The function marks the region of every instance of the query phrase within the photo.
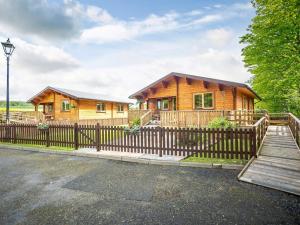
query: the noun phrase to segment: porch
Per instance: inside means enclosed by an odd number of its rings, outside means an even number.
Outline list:
[[[148,110],[151,110],[153,113],[153,115],[159,115],[160,113],[160,111],[174,111],[178,109],[177,105],[176,96],[170,96],[168,97],[150,98],[145,101],[144,103],[146,107],[144,107]],[[142,106],[143,103],[140,103],[140,109],[144,108]]]
[[[53,121],[55,118],[54,107],[54,103],[52,102],[48,102],[46,103],[40,103],[40,104],[42,107],[42,112],[44,116],[44,120],[49,121]],[[35,107],[35,111],[38,111],[38,107]]]

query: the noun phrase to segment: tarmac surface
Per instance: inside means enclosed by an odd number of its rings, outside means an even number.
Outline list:
[[[195,168],[172,166],[148,165],[103,159],[51,154],[18,150],[0,149],[0,224],[28,224],[32,225],[39,224],[139,224],[243,224],[300,224],[300,197],[282,192],[238,181],[236,177],[239,171],[235,170]]]

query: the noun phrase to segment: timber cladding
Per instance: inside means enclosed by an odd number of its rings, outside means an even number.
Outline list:
[[[96,98],[94,94],[85,93],[62,89],[47,87],[28,101],[35,105],[35,109],[38,110],[38,106],[41,105],[43,106],[43,112],[50,120],[75,122],[81,120],[93,120],[123,118],[127,118],[128,116],[129,103],[110,100],[94,99]],[[91,96],[90,99],[86,96]],[[101,104],[101,107],[98,105]]]
[[[146,102],[148,109],[154,110],[158,109],[158,103],[166,98],[169,102],[167,110],[196,110],[195,103],[195,95],[211,93],[213,105],[202,109],[211,110],[240,110],[238,109],[250,110],[254,110],[254,98],[259,98],[252,89],[243,84],[206,78],[201,79],[201,77],[191,76],[174,73],[172,73],[157,81],[138,92],[130,96],[130,98],[135,98]]]
[[[91,100],[79,100],[79,108],[78,106],[79,112],[79,118],[80,120],[93,119],[99,119],[120,118],[127,118],[128,116],[128,105],[124,104],[123,103],[124,111],[122,112],[118,111],[118,105],[120,105],[120,103]],[[105,106],[105,111],[101,112],[97,112],[96,107],[97,103],[103,103]]]

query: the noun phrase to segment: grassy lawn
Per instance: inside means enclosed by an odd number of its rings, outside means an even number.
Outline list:
[[[244,165],[246,164],[248,160],[242,159],[244,160],[238,159],[227,159],[209,158],[199,157],[193,156],[191,156],[181,161],[186,162],[191,162],[208,163],[225,164],[231,164]]]
[[[46,147],[45,145],[41,145],[25,144],[17,144],[2,142],[0,142],[0,149],[2,145],[2,147],[8,146],[6,147],[15,147],[13,146],[20,147],[29,147],[37,149],[42,149],[58,151],[73,151],[74,149],[75,148],[66,147],[54,146]]]

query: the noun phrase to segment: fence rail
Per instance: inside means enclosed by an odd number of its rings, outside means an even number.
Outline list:
[[[295,140],[298,146],[299,148],[300,146],[300,121],[297,117],[290,113],[288,115],[288,124]]]
[[[13,143],[68,147],[77,149],[82,147],[93,148],[97,148],[98,151],[103,150],[140,153],[164,155],[187,156],[193,155],[202,157],[215,158],[246,159],[256,155],[266,128],[265,125],[265,118],[258,121],[254,127],[227,129],[191,128],[182,128],[142,127],[137,133],[132,133],[119,126],[81,125],[76,124],[70,125],[50,125],[48,129],[40,130],[34,125],[22,124],[16,124],[0,125],[0,141]]]
[[[289,113],[267,113],[267,118],[271,126],[272,125],[288,125],[289,123]]]
[[[140,126],[144,126],[148,124],[152,119],[153,113],[150,109],[149,111],[140,117]]]
[[[242,125],[252,125],[265,115],[265,113],[259,113],[254,111],[236,110],[193,110],[189,111],[160,111],[161,125],[163,127],[204,127],[208,125],[214,118],[223,117],[227,118],[227,119],[236,123],[241,126]]]

